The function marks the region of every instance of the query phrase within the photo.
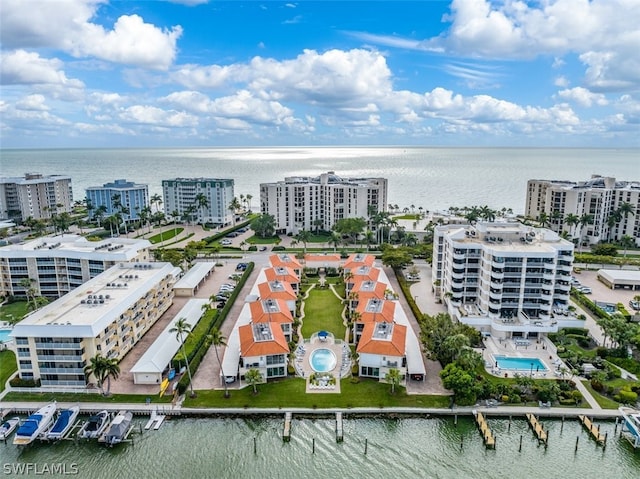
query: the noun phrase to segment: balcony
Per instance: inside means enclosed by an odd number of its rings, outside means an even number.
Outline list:
[[[36,348],[41,349],[71,349],[78,350],[82,349],[82,343],[42,343],[36,342],[35,344]]]
[[[84,374],[84,368],[47,368],[41,367],[39,369],[41,374]]]
[[[38,354],[37,357],[38,361],[63,361],[82,362],[82,355],[44,355]]]

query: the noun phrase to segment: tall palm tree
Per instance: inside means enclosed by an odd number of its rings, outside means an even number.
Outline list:
[[[104,363],[103,376],[103,381],[106,380],[107,382],[107,388],[104,394],[109,397],[110,393],[111,378],[118,379],[120,372],[120,368],[118,364],[117,360],[112,358],[113,359],[106,359]]]
[[[246,383],[252,386],[254,395],[257,394],[257,384],[262,383],[264,379],[263,380],[263,376],[257,368],[250,368],[245,374],[245,379]]]
[[[159,211],[161,206],[163,202],[162,197],[158,194],[153,194],[150,199],[150,203],[151,207],[156,206],[156,211]]]
[[[565,217],[564,221],[567,226],[569,226],[570,233],[573,238],[575,235],[575,226],[577,226],[580,222],[580,217],[572,213],[568,213]]]
[[[191,325],[187,323],[185,318],[180,318],[169,331],[171,333],[175,333],[177,338],[181,345],[182,353],[186,363],[186,366],[189,379],[190,391],[190,395],[192,398],[196,396],[193,388],[192,378],[190,368],[189,361],[187,357],[185,349],[184,342],[186,338],[191,332]]]
[[[20,287],[24,288],[25,292],[25,296],[27,300],[27,304],[28,306],[32,300],[33,302],[33,307],[36,308],[35,299],[37,292],[33,285],[34,280],[31,278],[23,278],[17,283]]]
[[[621,244],[624,248],[624,254],[623,256],[626,260],[627,252],[628,248],[633,247],[635,243],[634,238],[629,235],[624,235],[621,239]]]
[[[89,364],[85,365],[84,372],[87,379],[92,375],[95,377],[97,385],[100,389],[102,395],[104,395],[104,392],[102,384],[103,380],[106,362],[106,358],[99,353],[89,359]]]
[[[538,214],[537,220],[540,226],[544,228],[545,227],[549,226],[549,222],[550,218],[547,214],[546,212],[542,211]]]
[[[579,221],[580,227],[580,236],[579,234],[580,249],[581,249],[583,241],[583,233],[584,227],[588,225],[589,224],[593,224],[594,220],[594,215],[586,213],[581,216]]]
[[[202,212],[203,207],[204,208],[208,208],[209,206],[209,202],[205,194],[201,192],[196,195],[194,199],[194,203],[197,208],[199,212],[199,215],[203,222],[204,224],[204,216]]]
[[[251,201],[253,197],[251,194],[246,194],[245,197],[246,202],[248,206],[248,210],[250,213],[251,209]]]
[[[222,382],[224,386],[224,397],[226,398],[230,397],[228,390],[227,385],[222,368],[222,363],[219,354],[218,347],[223,347],[227,346],[226,339],[218,328],[215,328],[211,331],[210,336],[211,344],[214,345],[216,358],[219,365],[222,377]]]
[[[311,232],[303,229],[298,232],[298,233],[295,237],[296,240],[303,243],[303,254],[307,255],[306,254],[307,242],[311,240]]]
[[[329,238],[328,243],[333,245],[334,253],[336,250],[338,245],[340,244],[341,240],[341,235],[334,231],[332,231]]]

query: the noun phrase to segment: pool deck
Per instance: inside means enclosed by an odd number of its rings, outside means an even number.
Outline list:
[[[343,355],[344,347],[343,343],[337,344],[332,335],[323,340],[315,335],[309,341],[305,341],[301,349],[300,345],[296,350],[296,357],[295,362],[297,371],[302,374],[306,382],[306,393],[337,394],[341,393],[340,383],[345,359]],[[311,366],[310,361],[311,354],[318,349],[329,349],[335,354],[337,362],[333,370],[327,371],[336,377],[336,384],[329,387],[319,387],[311,385],[309,379],[310,375],[315,372]]]
[[[565,366],[563,361],[549,348],[547,339],[541,339],[539,343],[533,338],[527,346],[519,340],[510,339],[504,340],[498,340],[492,337],[484,338],[485,349],[482,350],[482,355],[488,372],[501,377],[513,377],[517,374],[522,374],[531,375],[530,370],[512,370],[499,368],[495,368],[494,356],[505,356],[513,358],[524,358],[528,359],[533,358],[540,360],[547,369],[543,371],[533,371],[532,378],[541,378],[554,379],[558,378],[556,371],[560,366]]]

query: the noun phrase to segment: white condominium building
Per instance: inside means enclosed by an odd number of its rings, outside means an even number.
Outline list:
[[[10,177],[0,178],[0,219],[9,219],[19,222],[23,221],[30,217],[34,219],[49,219],[55,214],[72,211],[73,199],[71,177],[58,175],[46,176],[36,173],[27,173],[24,178],[16,177]]]
[[[225,225],[232,222],[234,214],[229,208],[234,198],[234,180],[230,179],[200,178],[177,178],[169,180],[162,180],[164,209],[166,215],[182,217],[200,224],[211,223],[218,225]]]
[[[517,223],[478,223],[474,225],[448,225],[435,227],[432,279],[436,296],[444,299],[448,306],[448,313],[459,321],[498,337],[538,337],[541,333],[554,332],[568,324],[578,328],[584,323],[570,316],[568,312],[571,274],[574,256],[574,245],[550,230],[533,228]]]
[[[120,206],[126,208],[122,214],[122,220],[127,223],[140,220],[140,214],[145,208],[149,206],[148,184],[138,184],[122,179],[116,179],[115,181],[98,186],[90,187],[86,189],[86,197],[90,201],[92,208],[89,212],[92,218],[95,218],[97,213],[101,207],[104,207],[104,217],[112,216],[122,210],[114,199],[119,199]]]
[[[17,244],[0,247],[0,294],[7,296],[25,297],[28,289],[33,288],[37,295],[53,298],[60,297],[100,274],[117,263],[146,261],[150,259],[149,249],[151,245],[149,241],[140,239],[114,238],[94,242],[77,235],[60,236],[39,238],[22,244]],[[30,280],[30,285],[26,286],[25,280]]]
[[[260,188],[261,213],[272,215],[276,221],[276,230],[281,233],[297,234],[301,230],[331,230],[338,220],[345,218],[362,218],[369,219],[373,214],[385,211],[387,203],[387,178],[341,178],[331,171],[316,177],[289,177],[282,181],[274,183],[261,183]]]
[[[640,246],[640,181],[618,181],[611,177],[593,176],[590,180],[581,182],[550,180],[528,180],[525,215],[535,219],[539,218],[542,213],[546,215],[549,228],[559,233],[565,232],[586,244],[593,244],[603,241],[618,241],[625,235],[635,239],[637,245]],[[592,215],[592,223],[574,224],[566,219],[569,213],[581,219],[584,215]],[[631,205],[629,213],[616,214],[623,204]]]
[[[168,263],[120,263],[87,282],[79,288],[27,316],[14,327],[11,334],[16,348],[19,376],[24,379],[40,380],[43,386],[86,387],[84,368],[97,353],[106,358],[120,360],[173,303],[173,285],[181,270]]]

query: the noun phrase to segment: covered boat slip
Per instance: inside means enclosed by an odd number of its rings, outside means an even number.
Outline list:
[[[209,276],[214,269],[216,263],[210,262],[198,262],[179,280],[174,284],[173,288],[175,296],[187,297],[196,295],[195,293],[201,285]]]
[[[209,299],[193,299],[188,301],[185,305],[175,316],[157,338],[154,342],[133,367],[131,370],[135,384],[157,384],[159,387],[163,380],[163,372],[169,367],[171,359],[173,358],[180,348],[180,342],[177,338],[175,332],[169,332],[180,319],[184,319],[193,329],[204,313],[202,309],[204,305],[209,303]]]

